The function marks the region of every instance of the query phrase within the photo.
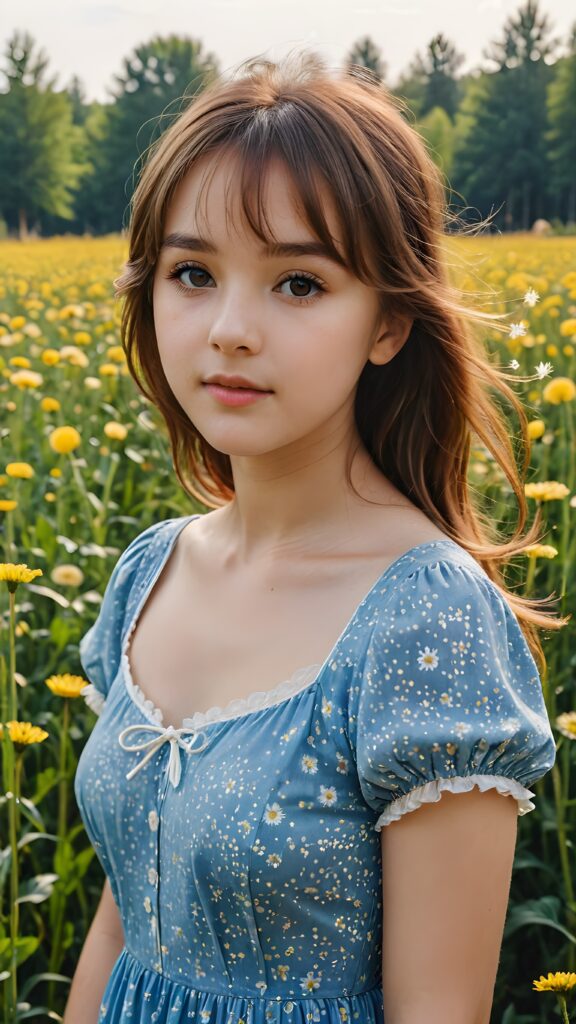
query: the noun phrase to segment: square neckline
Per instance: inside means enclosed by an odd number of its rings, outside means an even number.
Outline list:
[[[229,721],[252,716],[269,707],[276,707],[304,693],[319,684],[330,664],[336,656],[344,638],[355,623],[358,616],[378,588],[396,568],[415,552],[430,548],[449,546],[470,557],[468,552],[449,537],[415,544],[387,565],[357,605],[323,662],[301,667],[295,670],[290,678],[279,683],[270,690],[253,691],[244,697],[234,698],[223,706],[214,706],[204,711],[197,711],[183,718],[176,728],[191,732],[199,726],[200,730]],[[128,653],[131,637],[152,590],[171,557],[178,538],[186,526],[195,519],[203,517],[201,512],[182,517],[182,522],[171,532],[164,550],[144,588],[122,643],[121,660],[124,688],[131,701],[149,722],[165,730],[174,728],[164,724],[164,712],[151,701],[133,679]],[[313,668],[315,673],[313,678],[286,696],[281,696],[284,689],[290,691],[290,684],[299,684],[302,677]],[[232,709],[247,708],[236,714]],[[256,701],[263,697],[261,704]],[[272,699],[279,695],[278,701]]]

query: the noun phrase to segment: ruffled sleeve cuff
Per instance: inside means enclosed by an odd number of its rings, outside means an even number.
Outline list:
[[[476,786],[482,791],[494,788],[503,795],[510,795],[518,801],[518,816],[523,815],[535,809],[535,804],[530,800],[535,794],[515,780],[508,777],[484,774],[477,774],[463,777],[438,778],[416,788],[409,793],[393,801],[379,817],[374,827],[377,830],[401,818],[403,814],[413,811],[423,804],[440,801],[443,789],[456,793],[468,792]]]
[[[89,683],[79,692],[84,698],[87,705],[95,714],[100,715],[104,706],[106,698],[92,683]]]

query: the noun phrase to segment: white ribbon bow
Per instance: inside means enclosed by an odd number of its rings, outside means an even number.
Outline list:
[[[178,750],[179,746],[189,753],[200,753],[208,744],[208,739],[199,747],[191,747],[189,743],[182,739],[182,733],[192,733],[192,741],[202,734],[191,728],[175,728],[171,725],[166,727],[149,724],[138,724],[129,726],[120,732],[118,739],[122,748],[128,751],[137,751],[149,749],[144,758],[132,769],[125,775],[128,780],[134,777],[136,773],[142,769],[154,754],[166,741],[170,741],[170,753],[168,767],[169,780],[174,788],[178,786],[181,775],[181,760]],[[125,743],[125,736],[134,731],[152,732],[159,735],[150,739],[131,744]]]

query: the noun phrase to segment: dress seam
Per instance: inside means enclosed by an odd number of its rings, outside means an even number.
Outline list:
[[[233,998],[238,998],[253,1002],[274,1003],[285,1001],[297,1002],[335,1000],[347,1000],[359,997],[381,987],[381,981],[376,982],[360,992],[343,992],[335,995],[321,996],[317,994],[299,995],[285,993],[273,996],[239,993],[235,991],[218,991],[190,985],[176,979],[165,973],[161,973],[143,961],[133,953],[125,943],[124,950],[141,970],[150,972],[162,980],[178,986],[190,992],[213,995],[224,999]]]

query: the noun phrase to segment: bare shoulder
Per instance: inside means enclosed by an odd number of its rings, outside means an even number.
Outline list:
[[[398,558],[414,546],[435,541],[450,540],[449,536],[443,531],[420,509],[399,493],[391,502],[383,499],[381,507],[375,507],[361,529],[368,541],[374,546],[375,553],[382,553],[393,559]]]

